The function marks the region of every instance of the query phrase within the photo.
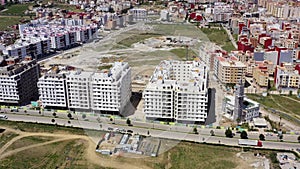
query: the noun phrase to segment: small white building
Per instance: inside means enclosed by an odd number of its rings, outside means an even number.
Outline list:
[[[170,21],[170,13],[166,10],[161,10],[160,15],[160,20],[163,21]]]
[[[244,97],[243,101],[242,110],[241,121],[252,121],[253,119],[254,118],[259,117],[259,112],[260,104],[252,100],[245,97]],[[224,97],[223,102],[222,108],[226,115],[231,118],[234,118],[235,99],[235,97],[230,95],[229,95]]]

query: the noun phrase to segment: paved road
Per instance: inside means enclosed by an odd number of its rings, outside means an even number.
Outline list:
[[[99,129],[101,123],[103,129],[107,129],[107,127],[115,127],[116,124],[122,127],[127,126],[125,119],[113,119],[113,121],[106,117],[101,117],[97,115],[93,116],[94,115],[89,115],[84,119],[82,118],[82,114],[78,113],[75,114],[71,113],[73,120],[71,120],[67,117],[67,113],[56,113],[58,118],[54,118],[53,113],[48,111],[44,111],[39,114],[39,111],[29,110],[24,114],[24,110],[19,110],[19,112],[10,112],[9,109],[2,109],[1,111],[6,113],[8,117],[12,116],[13,117],[17,118],[17,121],[22,121],[22,118],[27,119],[32,121],[29,122],[35,122],[39,120],[46,118],[45,123],[51,123],[51,119],[55,119],[58,124],[62,125],[78,127],[84,127],[81,124],[96,123],[97,127],[92,128],[95,129]],[[153,129],[161,131],[163,130],[170,131],[174,131],[184,133],[189,133],[193,132],[193,127],[185,126],[163,125],[165,124],[154,123],[143,121],[139,121],[131,118],[131,122],[135,128]],[[210,131],[213,130],[216,136],[224,137],[225,129],[201,128],[197,128],[198,132],[203,135],[210,135]],[[277,141],[277,137],[276,134],[264,132],[248,132],[249,138],[254,139],[258,139],[260,133],[266,135],[266,140],[270,140]],[[284,134],[284,140],[286,141],[293,142],[297,142],[298,135],[294,135]],[[236,133],[236,138],[240,137],[238,133]],[[69,125],[68,121],[72,122]],[[115,125],[112,124],[115,123]]]
[[[199,135],[185,133],[181,131],[187,129],[187,128],[179,126],[170,126],[164,124],[165,128],[170,127],[170,128],[166,130],[158,129],[159,128],[152,129],[152,127],[147,128],[147,126],[142,127],[136,126],[138,123],[134,121],[132,127],[125,125],[125,122],[119,121],[117,120],[115,124],[106,123],[104,119],[101,118],[101,123],[93,121],[93,118],[88,117],[89,121],[82,121],[81,117],[78,116],[79,120],[71,120],[70,124],[68,123],[68,119],[62,118],[54,118],[57,125],[70,126],[75,127],[79,127],[88,129],[105,130],[109,127],[122,129],[121,128],[133,130],[135,134],[136,133],[147,135],[149,130],[151,136],[158,137],[180,140],[194,141],[196,142],[219,143],[229,145],[238,145],[238,135],[233,138],[220,137],[224,135],[224,130],[215,130],[216,136],[210,136],[210,129],[199,129]],[[8,120],[17,121],[34,122],[50,124],[53,117],[41,116],[35,116],[16,114],[7,114]],[[266,140],[263,147],[266,148],[280,149],[289,150],[293,149],[300,148],[300,144],[298,143],[279,142],[275,141],[271,142]],[[296,136],[288,135],[284,135],[284,140],[294,140]],[[249,133],[249,138],[257,139],[257,133]],[[277,136],[267,136],[267,139],[277,140]],[[162,126],[157,124],[156,124],[156,126]]]

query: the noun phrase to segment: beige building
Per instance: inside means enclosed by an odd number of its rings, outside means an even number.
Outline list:
[[[238,57],[238,60],[244,63],[248,61],[253,58],[253,53],[252,53],[249,51],[244,52],[242,51],[232,51],[232,52],[231,54],[235,56],[237,59]]]
[[[268,85],[269,80],[269,76],[267,68],[267,66],[261,65],[257,66],[253,69],[253,78],[256,83],[257,84],[261,87],[267,87]]]
[[[220,57],[216,57],[215,60],[214,72],[215,74],[222,83],[229,84],[234,84],[238,83],[241,78],[244,84],[245,81],[245,76],[247,69],[246,65],[245,64],[241,62],[236,60],[232,60]]]

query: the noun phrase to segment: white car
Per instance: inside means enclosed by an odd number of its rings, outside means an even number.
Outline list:
[[[6,119],[9,118],[5,115],[0,115],[0,119]]]

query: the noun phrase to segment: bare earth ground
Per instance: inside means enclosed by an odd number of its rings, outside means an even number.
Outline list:
[[[18,134],[20,135],[12,139],[8,142],[2,147],[0,149],[0,161],[12,155],[19,153],[23,151],[27,151],[31,149],[36,149],[34,148],[45,146],[49,144],[57,143],[69,140],[84,140],[87,144],[86,143],[85,157],[88,161],[99,166],[109,167],[116,168],[123,168],[124,164],[115,160],[113,159],[115,158],[105,158],[95,152],[95,148],[96,146],[95,142],[90,139],[90,137],[81,135],[64,134],[42,133],[31,133],[23,132],[16,130],[8,128],[4,128],[7,130],[4,132],[13,132]],[[55,138],[55,139],[41,143],[15,149],[10,151],[6,151],[8,148],[10,146],[15,142],[21,139],[26,137],[30,137],[31,136],[53,137]],[[139,167],[130,164],[130,163],[125,165],[129,168],[137,169],[141,167]],[[142,168],[147,168],[146,166]]]
[[[190,150],[188,150],[190,146],[194,146],[198,144],[189,145],[193,143],[179,143],[180,148],[178,151],[176,147],[178,141],[162,140],[160,152],[163,153],[157,157],[130,156],[120,154],[119,156],[104,156],[95,152],[96,143],[90,137],[83,135],[78,135],[66,133],[44,133],[24,132],[9,128],[1,127],[7,130],[3,133],[12,132],[19,135],[9,141],[2,147],[0,149],[0,163],[4,164],[9,157],[16,156],[20,153],[26,156],[33,156],[38,154],[29,154],[33,152],[38,151],[46,152],[46,156],[41,158],[43,159],[30,168],[37,168],[47,162],[47,161],[51,156],[51,152],[57,150],[46,148],[49,146],[55,144],[55,147],[59,147],[69,141],[75,141],[75,144],[84,145],[82,154],[79,159],[78,155],[74,155],[74,159],[81,160],[70,163],[66,162],[60,165],[59,168],[68,168],[67,165],[73,165],[82,163],[81,166],[86,166],[86,168],[97,168],[101,167],[108,168],[121,168],[140,169],[157,168],[156,166],[161,166],[159,168],[174,168],[172,165],[177,155],[176,155],[180,149],[184,148],[180,158],[188,158],[183,154]],[[236,165],[236,169],[250,168],[250,165],[256,166],[256,168],[262,168],[265,158],[260,158],[254,157],[252,153],[241,153],[236,149],[228,149],[232,155],[228,160],[228,154],[221,155],[219,153],[217,158],[213,160],[219,163],[224,160],[228,162],[232,161]],[[43,137],[52,138],[43,142],[35,144],[27,145],[11,150],[9,147],[20,140],[30,137]],[[200,153],[207,153],[210,155],[210,148],[203,145],[197,145],[205,149],[198,148],[197,153],[193,155]],[[196,160],[199,157],[192,157]],[[67,154],[62,154],[60,155],[64,156]],[[216,149],[211,150],[216,152]],[[224,153],[224,150],[219,151]],[[227,148],[220,148],[223,149]]]

